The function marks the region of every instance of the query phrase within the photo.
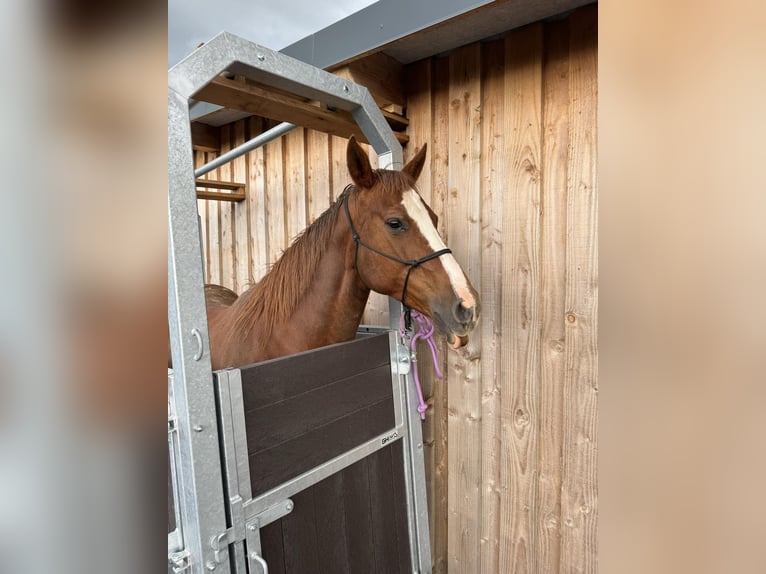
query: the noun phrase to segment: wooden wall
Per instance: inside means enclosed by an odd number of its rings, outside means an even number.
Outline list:
[[[407,69],[409,136],[406,158],[428,141],[430,165],[420,179],[421,192],[440,217],[440,230],[482,295],[482,318],[468,347],[456,353],[441,345],[446,380],[434,381],[427,359],[420,363],[430,405],[424,429],[434,571],[454,574],[596,572],[597,496],[596,432],[597,418],[597,193],[596,164],[597,58],[596,7],[589,6],[564,19],[515,30],[502,38],[458,48],[447,55],[415,63]],[[325,209],[349,181],[343,160],[346,140],[306,130],[299,130],[209,175],[213,178],[248,182],[248,199],[242,205],[200,201],[206,247],[208,280],[241,290],[260,277],[293,236]],[[233,145],[264,129],[259,120],[244,120],[221,132],[225,147]],[[387,324],[386,301],[376,297],[364,321],[375,324]]]

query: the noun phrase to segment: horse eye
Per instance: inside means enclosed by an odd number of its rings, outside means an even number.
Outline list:
[[[395,230],[400,230],[404,228],[404,224],[401,220],[396,218],[393,218],[386,221],[386,224],[390,229]]]

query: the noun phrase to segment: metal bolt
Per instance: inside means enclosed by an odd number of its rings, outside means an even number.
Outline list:
[[[349,88],[346,84],[345,86],[344,84],[343,89],[345,92],[349,92]]]
[[[256,529],[256,528],[255,524],[249,524],[247,528],[248,528],[249,531],[255,531]]]
[[[192,427],[195,432],[202,432],[203,428],[203,426],[199,424],[196,424]]]
[[[254,560],[258,558],[258,556],[257,552],[254,551],[250,553],[250,558]]]
[[[262,54],[257,54],[257,58],[259,61],[263,61],[265,60],[265,56]]]
[[[289,512],[290,512],[293,510],[294,506],[293,502],[289,500],[288,500],[285,505],[285,509]]]

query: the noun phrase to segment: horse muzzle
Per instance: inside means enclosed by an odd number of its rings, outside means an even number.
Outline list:
[[[450,309],[434,308],[433,319],[437,328],[446,338],[448,343],[453,349],[457,349],[466,345],[469,339],[468,335],[474,328],[478,320],[480,313],[480,308],[478,304],[470,306],[465,306],[462,299],[452,305]]]

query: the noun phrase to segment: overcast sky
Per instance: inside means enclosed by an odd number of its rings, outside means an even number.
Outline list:
[[[221,31],[228,31],[275,50],[279,50],[306,36],[319,30],[375,2],[374,0],[168,0],[168,61],[170,67],[189,53],[201,42],[208,40]]]

